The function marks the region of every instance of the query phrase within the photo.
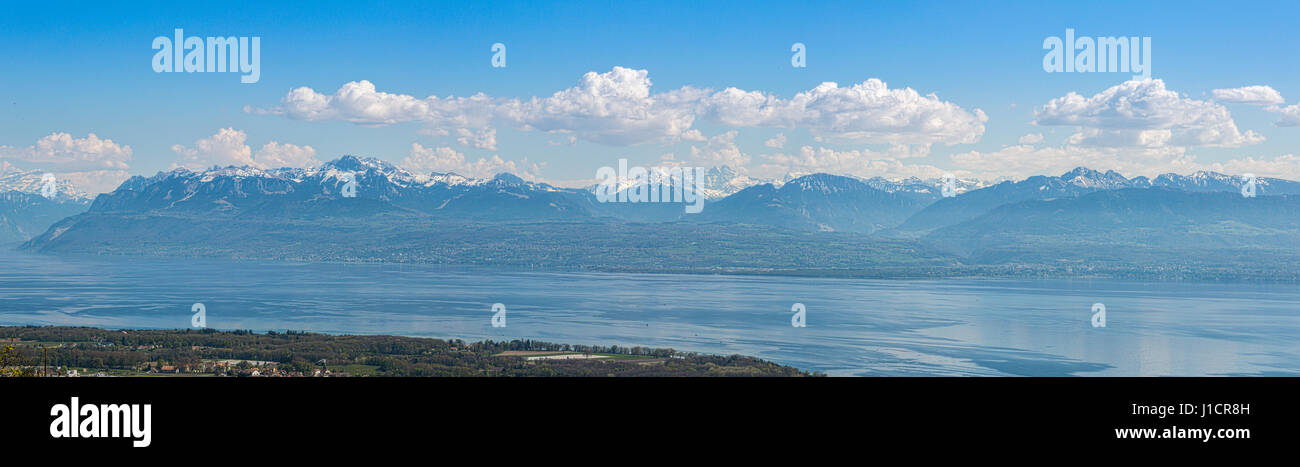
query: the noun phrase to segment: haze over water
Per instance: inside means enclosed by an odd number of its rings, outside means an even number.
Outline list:
[[[383,334],[475,340],[532,339],[559,343],[656,347],[719,354],[744,354],[837,376],[939,376],[944,375],[1109,376],[1300,375],[1300,284],[1137,282],[1117,280],[1035,280],[1001,279],[879,280],[780,277],[537,272],[422,265],[319,264],[117,257],[53,257],[5,250],[0,257],[0,325],[65,325],[116,328],[188,328],[193,302],[206,305],[207,326],[218,329],[291,330],[356,334]],[[492,303],[507,305],[507,328],[491,328]],[[1091,306],[1099,301],[1107,307],[1107,327],[1093,328]],[[806,305],[807,328],[790,325],[793,303]]]

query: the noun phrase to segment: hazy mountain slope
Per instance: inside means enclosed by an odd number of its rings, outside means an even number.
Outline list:
[[[1152,179],[1150,183],[1153,186],[1196,192],[1239,192],[1246,181],[1244,177],[1236,175],[1227,175],[1214,172],[1199,171],[1189,175],[1164,174]],[[1300,183],[1281,179],[1261,177],[1256,180],[1257,187],[1256,192],[1258,196],[1277,195],[1300,195]]]
[[[800,230],[871,232],[896,225],[925,206],[924,198],[882,191],[854,178],[823,174],[813,174],[791,180],[778,188],[769,183],[750,187],[720,201],[710,204],[702,215],[703,220],[769,225],[779,227]]]
[[[0,243],[12,243],[25,241],[39,235],[56,222],[62,219],[85,211],[87,207],[85,200],[67,199],[48,199],[41,195],[12,191],[0,193]]]
[[[47,198],[42,192],[46,184],[44,171],[36,170],[21,170],[0,160],[0,244],[21,242],[37,236],[58,220],[85,211],[90,203],[90,196],[79,190],[68,180],[55,178],[53,195]]]
[[[925,242],[936,249],[964,256],[976,263],[1042,263],[1099,261],[1164,266],[1171,262],[1188,263],[1234,263],[1255,256],[1257,264],[1300,257],[1300,196],[1243,197],[1237,193],[1218,192],[1196,193],[1160,188],[1101,191],[1074,198],[1027,201],[1005,205],[968,221],[935,230],[923,238]]]
[[[595,214],[590,195],[580,190],[558,189],[545,184],[527,182],[513,175],[501,174],[491,180],[471,180],[449,174],[417,176],[377,159],[344,156],[319,168],[307,169],[281,169],[272,171],[244,168],[230,168],[199,172],[180,170],[159,174],[151,178],[133,177],[113,192],[100,196],[91,207],[92,212],[177,213],[276,218],[285,216],[306,219],[337,214],[352,217],[406,210],[451,217],[511,220],[586,217]],[[349,173],[356,184],[356,196],[349,198],[341,195]]]
[[[924,231],[955,224],[972,219],[1003,205],[1037,199],[1072,197],[1100,190],[1127,188],[1136,186],[1134,182],[1113,171],[1104,173],[1080,167],[1058,177],[1046,176],[1034,176],[1018,182],[1004,182],[988,187],[962,193],[954,197],[939,199],[898,226],[899,231]]]

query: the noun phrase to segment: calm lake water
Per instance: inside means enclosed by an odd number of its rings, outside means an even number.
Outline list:
[[[189,328],[192,303],[204,303],[208,326],[219,329],[301,330],[331,333],[404,335],[472,340],[528,338],[561,343],[659,347],[720,354],[745,354],[836,376],[973,375],[1091,376],[1300,375],[1300,286],[1289,284],[1144,283],[1110,280],[1006,280],[1002,279],[874,280],[772,277],[532,272],[440,266],[319,264],[107,257],[71,258],[2,251],[0,261],[0,325],[71,325],[116,328]],[[492,303],[507,305],[507,327],[491,327]],[[1091,326],[1092,304],[1103,302],[1108,314],[1104,329]],[[791,327],[792,304],[805,304],[807,328]]]

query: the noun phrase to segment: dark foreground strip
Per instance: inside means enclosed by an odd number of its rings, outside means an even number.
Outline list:
[[[347,450],[478,455],[529,457],[540,447],[623,446],[669,458],[671,453],[651,447],[681,445],[752,452],[883,452],[916,448],[913,454],[964,446],[1004,449],[1029,446],[1097,453],[1121,449],[1190,453],[1211,450],[1251,452],[1287,446],[1298,439],[1300,378],[1063,378],[671,379],[353,379],[196,378],[0,378],[1,410],[0,444],[4,451],[67,455],[118,451],[143,456],[167,452],[213,452],[323,454]],[[53,437],[50,430],[67,430],[51,412],[61,405],[70,410],[73,396],[81,407],[115,405],[119,416],[124,404],[150,407],[148,447],[136,447],[127,424],[117,438]],[[519,452],[502,446],[532,446]],[[1198,434],[1215,429],[1208,441]]]

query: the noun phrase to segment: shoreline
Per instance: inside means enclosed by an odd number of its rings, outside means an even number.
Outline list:
[[[895,267],[884,267],[876,269],[901,269],[913,272],[890,273],[872,272],[865,269],[844,270],[810,269],[795,270],[757,267],[751,268],[720,268],[642,269],[605,266],[591,267],[530,267],[511,264],[498,265],[477,263],[364,260],[360,261],[316,260],[296,258],[204,255],[129,254],[39,252],[23,249],[18,245],[11,244],[0,248],[10,253],[45,257],[87,260],[126,259],[177,260],[272,264],[281,265],[317,265],[415,267],[442,268],[457,270],[488,270],[499,272],[572,274],[590,273],[728,277],[746,278],[755,277],[899,281],[940,280],[950,279],[967,280],[1091,280],[1126,281],[1140,283],[1243,283],[1289,285],[1300,285],[1300,271],[1292,278],[1281,278],[1264,275],[1165,274],[1135,273],[1127,269],[1121,269],[1083,274],[1065,274],[1048,272],[1051,268],[1020,265],[970,265],[951,268],[914,269]],[[978,270],[1003,270],[1016,269],[1024,272],[981,274],[971,272]]]
[[[0,326],[0,369],[40,369],[47,376],[46,366],[60,368],[60,376],[77,376],[79,371],[106,376],[275,376],[298,377],[323,376],[620,376],[821,376],[817,373],[748,356],[706,354],[661,348],[560,344],[527,339],[467,342],[463,340],[387,335],[330,334],[326,333],[198,329],[149,329],[30,325],[26,326]],[[331,367],[351,370],[330,372]],[[253,362],[240,366],[228,362]],[[539,353],[552,358],[536,358]]]

